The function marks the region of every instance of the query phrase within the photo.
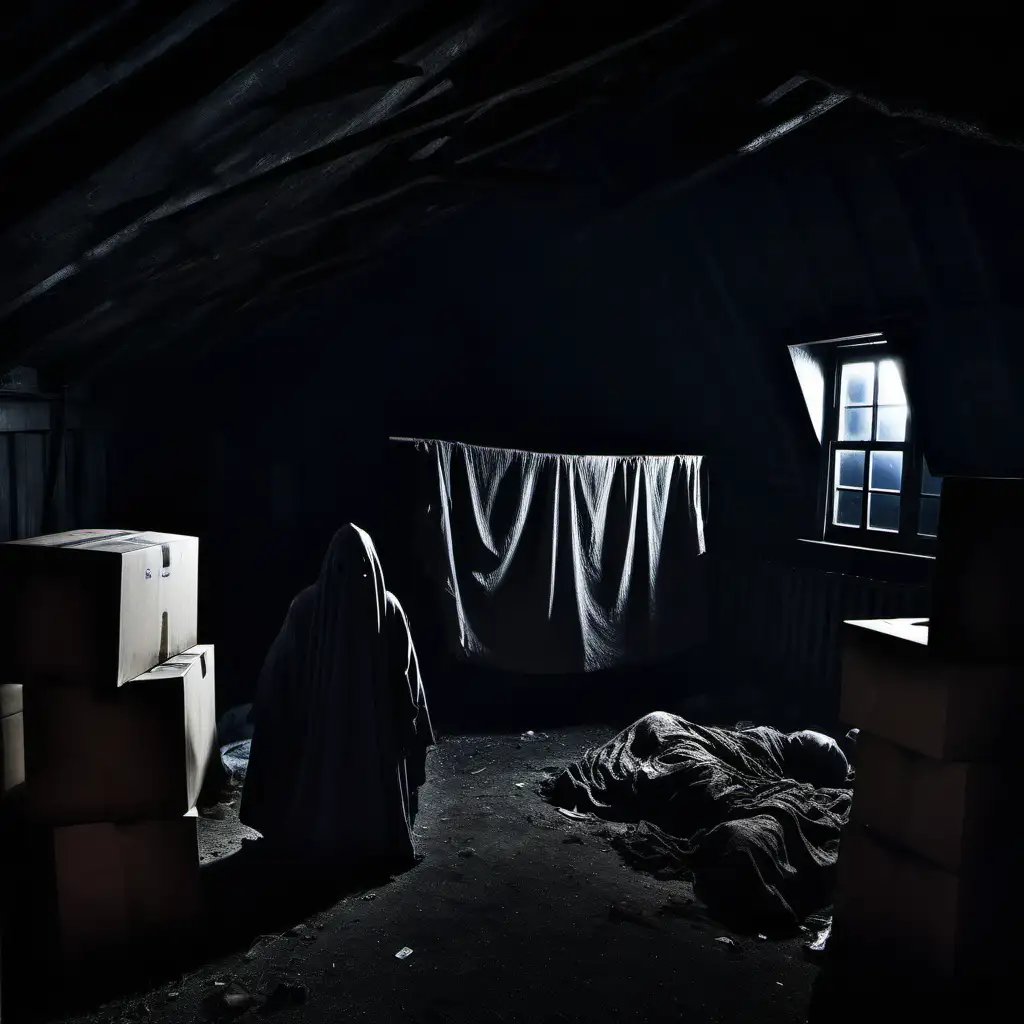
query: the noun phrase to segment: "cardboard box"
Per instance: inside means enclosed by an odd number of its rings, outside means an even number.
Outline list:
[[[975,876],[951,873],[916,856],[893,849],[864,829],[849,827],[844,835],[838,859],[838,888],[835,904],[836,921],[848,954],[857,959],[865,958],[891,970],[898,964],[907,975],[932,974],[944,978],[971,976],[995,967],[1000,953],[997,941],[1000,900],[997,887],[982,875]]]
[[[23,687],[19,684],[0,684],[0,795],[5,794],[25,781],[24,719],[23,710]]]
[[[0,684],[0,719],[23,711],[24,706],[23,689],[21,684]]]
[[[126,825],[97,823],[56,828],[52,832],[54,922],[57,942],[65,964],[76,969],[122,956],[135,957],[144,945],[191,942],[202,920],[196,815],[194,811],[185,817]]]
[[[35,820],[60,824],[176,817],[195,806],[208,767],[217,754],[214,646],[198,645],[111,692],[100,692],[74,685],[38,685],[25,688],[27,795],[28,812]]]
[[[0,794],[5,794],[26,780],[25,759],[24,713],[18,713],[0,718]]]
[[[1007,663],[972,663],[952,660],[928,647],[928,627],[917,620],[878,620],[845,621],[841,633],[842,683],[840,717],[845,723],[917,752],[940,759],[971,761],[994,761],[1013,753],[1022,703],[1024,666]]]
[[[1024,607],[1021,586],[1024,575],[1024,544],[1019,527],[1024,519],[1024,479],[1000,479],[945,478],[943,485],[934,577],[932,585],[932,646],[950,656],[976,660],[999,661],[1024,659],[1020,641],[1020,624]]]
[[[1005,819],[1005,808],[1015,805],[1008,774],[989,764],[940,760],[922,755],[861,731],[857,743],[856,768],[851,820],[954,873],[979,865],[1000,839],[999,826]]]
[[[168,534],[105,530],[72,532],[0,544],[0,588],[7,603],[0,620],[9,632],[4,641],[12,657],[9,676],[24,682],[63,682],[112,690],[197,643],[198,539]]]

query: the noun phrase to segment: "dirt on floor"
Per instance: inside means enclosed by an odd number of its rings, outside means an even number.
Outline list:
[[[222,1016],[281,1021],[508,1022],[582,1021],[793,1022],[806,1020],[817,967],[806,959],[805,937],[778,941],[733,934],[706,917],[687,882],[659,880],[627,867],[607,841],[607,828],[594,821],[573,821],[545,802],[537,791],[544,777],[616,732],[613,728],[585,727],[529,736],[463,736],[444,739],[431,753],[415,830],[422,862],[407,873],[319,906],[278,905],[274,916],[253,913],[272,884],[253,872],[225,881],[247,835],[230,800],[201,822],[204,869],[212,893],[211,930],[218,932],[224,954],[201,968],[173,977],[149,991],[120,998],[71,1020],[149,1024]]]

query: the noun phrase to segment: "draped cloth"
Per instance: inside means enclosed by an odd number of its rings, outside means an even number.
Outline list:
[[[708,582],[706,576],[701,456],[599,456],[549,455],[436,441],[415,441],[424,488],[421,550],[426,554],[428,572],[443,593],[450,649],[460,658],[507,671],[544,674],[590,672],[625,664],[664,659],[704,640],[707,634]]]
[[[371,863],[406,866],[414,860],[412,830],[418,788],[425,780],[425,754],[434,739],[416,653],[405,613],[396,597],[386,590],[382,569],[370,536],[351,524],[335,533],[317,581],[294,598],[281,630],[268,652],[253,705],[254,732],[240,810],[241,821],[264,835],[266,843],[286,855],[332,869]]]
[[[733,730],[701,726],[666,712],[653,712],[565,769],[550,785],[549,799],[559,807],[593,813],[608,820],[634,824],[615,843],[633,864],[653,870],[693,874],[696,892],[720,918],[767,927],[794,924],[829,903],[842,828],[848,820],[851,800],[851,770],[842,749],[832,738],[810,731],[786,734],[767,727]]]

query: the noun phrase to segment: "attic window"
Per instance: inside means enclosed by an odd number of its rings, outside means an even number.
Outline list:
[[[881,335],[867,335],[790,349],[822,450],[820,502],[823,541],[920,553],[931,551],[937,533],[941,480],[933,476],[915,443],[912,412],[906,391],[903,366]]]

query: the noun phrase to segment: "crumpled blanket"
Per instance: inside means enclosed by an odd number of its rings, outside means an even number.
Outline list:
[[[592,813],[607,820],[633,824],[613,842],[629,862],[663,875],[693,875],[696,895],[724,922],[768,928],[793,926],[830,903],[840,836],[849,816],[851,769],[841,748],[833,739],[814,732],[784,733],[767,727],[733,730],[702,726],[663,711],[649,714],[567,768],[549,784],[548,798],[559,807]]]
[[[221,761],[228,778],[244,782],[248,766],[251,747],[251,737],[224,744],[221,748]]]

